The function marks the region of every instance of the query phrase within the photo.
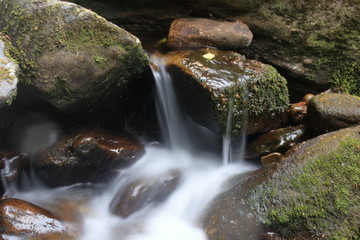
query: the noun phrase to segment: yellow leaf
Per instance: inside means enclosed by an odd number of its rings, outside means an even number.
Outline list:
[[[215,55],[211,53],[206,53],[208,54],[204,54],[203,57],[210,60],[215,57]]]

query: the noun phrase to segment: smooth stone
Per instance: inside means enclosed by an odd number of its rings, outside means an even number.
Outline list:
[[[0,200],[0,233],[3,234],[12,235],[22,237],[29,237],[38,235],[57,234],[61,234],[66,235],[73,231],[71,226],[55,215],[49,211],[31,203],[19,199],[11,198],[7,198]]]
[[[268,154],[274,152],[281,152],[283,153],[295,144],[301,142],[299,141],[304,140],[306,129],[305,125],[299,125],[297,126],[292,126],[285,128],[276,129],[269,132],[265,133],[254,139],[250,140],[247,146],[247,152],[246,156],[249,158],[252,158]]]
[[[112,201],[110,205],[110,211],[114,214],[119,216],[125,218],[151,204],[155,204],[163,202],[175,189],[178,186],[181,175],[179,171],[175,170],[171,170],[163,174],[155,176],[146,177],[133,181],[128,184],[118,192]]]
[[[240,21],[231,22],[214,20],[203,18],[181,18],[173,21],[171,24],[167,40],[167,45],[174,48],[199,47],[215,47],[221,49],[230,49],[235,50],[250,45],[253,37],[253,35],[248,26]]]
[[[89,130],[85,129],[80,129],[61,140],[50,147],[43,149],[36,153],[33,160],[33,168],[37,175],[48,185],[53,187],[89,182],[103,182],[108,180],[117,174],[120,169],[125,168],[136,162],[144,154],[145,150],[143,145],[132,137],[128,136],[120,136],[98,129]]]
[[[261,157],[261,161],[262,165],[266,167],[267,166],[277,163],[278,163],[283,159],[283,155],[282,153],[274,152],[275,153],[271,153],[267,155]]]
[[[28,160],[29,160],[27,155],[23,153],[17,153],[15,154],[6,154],[1,157],[1,162],[3,166],[1,170],[1,175],[5,185],[6,185],[7,189],[15,189],[18,185],[21,179],[20,178],[23,170]]]
[[[330,93],[328,94],[321,94],[317,95],[311,99],[308,105],[308,118],[309,126],[317,132],[327,132],[336,130],[354,125],[360,124],[360,99],[359,97],[347,94]]]
[[[291,103],[290,109],[291,117],[292,121],[296,123],[300,123],[304,122],[306,114],[307,114],[307,106],[305,102],[300,102],[292,104]]]

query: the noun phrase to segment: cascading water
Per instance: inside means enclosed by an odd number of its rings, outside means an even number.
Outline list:
[[[86,204],[80,207],[80,211],[84,220],[82,232],[80,240],[115,240],[119,239],[140,240],[203,240],[207,239],[205,234],[199,226],[199,218],[210,202],[221,190],[224,181],[232,175],[252,170],[256,168],[240,161],[230,162],[230,135],[231,127],[227,132],[226,141],[222,157],[227,164],[223,164],[220,156],[196,149],[196,142],[201,140],[189,135],[193,131],[188,129],[186,116],[183,115],[176,101],[176,95],[172,85],[171,77],[167,72],[161,58],[154,56],[151,60],[153,64],[153,72],[156,80],[157,98],[157,111],[159,115],[162,133],[164,138],[165,146],[149,143],[146,147],[146,153],[144,157],[127,169],[123,170],[106,190]],[[112,214],[110,210],[116,195],[125,191],[125,187],[134,182],[158,177],[158,179],[166,178],[166,174],[172,171],[179,173],[179,180],[177,186],[168,197],[159,202],[150,202],[127,217],[120,217]],[[33,194],[18,194],[22,198],[36,203],[36,199],[39,193],[50,202],[68,188],[61,188],[57,190],[42,190]],[[142,188],[135,188],[131,194],[135,196],[140,192]],[[228,122],[231,126],[232,110],[229,110]]]

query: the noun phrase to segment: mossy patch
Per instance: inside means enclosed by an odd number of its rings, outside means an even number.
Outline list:
[[[278,230],[285,236],[294,232],[308,232],[318,237],[322,236],[326,239],[359,239],[360,234],[358,222],[360,217],[360,193],[359,189],[360,179],[360,138],[348,137],[342,141],[337,149],[327,154],[322,155],[302,166],[303,163],[291,170],[291,172],[285,173],[280,177],[274,178],[256,188],[253,192],[250,201],[253,207],[262,221],[268,225]]]

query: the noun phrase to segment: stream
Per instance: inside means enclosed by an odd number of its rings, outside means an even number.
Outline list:
[[[224,189],[224,183],[231,176],[253,170],[257,167],[243,161],[242,154],[231,155],[231,147],[238,148],[236,152],[243,151],[245,143],[245,136],[237,146],[231,143],[229,136],[223,136],[223,152],[219,154],[214,151],[218,142],[211,132],[203,127],[197,125],[184,114],[177,102],[176,95],[171,82],[171,77],[167,72],[161,58],[154,56],[150,59],[153,65],[153,72],[156,82],[156,101],[157,111],[163,141],[160,143],[155,141],[145,142],[146,154],[132,166],[122,171],[109,184],[96,186],[95,190],[85,184],[80,184],[52,189],[48,189],[33,179],[26,180],[28,186],[26,191],[15,189],[15,198],[19,198],[49,209],[55,208],[69,202],[76,203],[76,219],[80,219],[81,227],[69,226],[69,229],[78,233],[76,239],[83,240],[115,240],[119,239],[140,240],[207,240],[206,235],[200,227],[201,216],[208,206],[212,199]],[[161,183],[175,177],[168,172],[176,173],[178,177],[177,186],[167,197],[156,203],[152,202],[126,217],[120,217],[113,214],[111,208],[114,197],[119,193],[125,191],[125,187],[134,182],[149,179],[160,179]],[[42,129],[36,131],[43,133],[48,132],[52,133],[44,138],[48,140],[48,144],[52,144],[56,138],[56,125],[49,125],[46,132]],[[130,193],[134,196],[142,192],[142,188],[138,186]],[[23,239],[21,238],[3,235],[5,239]],[[227,122],[231,124],[231,110]]]

